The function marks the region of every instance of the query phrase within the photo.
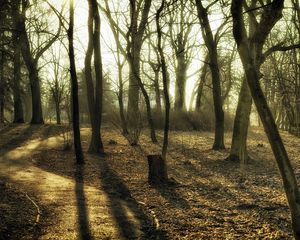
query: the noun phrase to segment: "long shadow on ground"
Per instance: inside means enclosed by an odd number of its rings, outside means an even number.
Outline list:
[[[22,129],[19,133],[13,136],[9,135],[10,136],[1,136],[4,138],[10,138],[10,140],[9,140],[3,144],[2,145],[0,148],[6,151],[10,151],[18,147],[22,146],[22,144],[31,139],[34,133],[35,133],[44,126],[46,130],[50,129],[49,126],[39,125],[27,125],[26,128]],[[43,133],[42,135],[46,137],[47,133]]]
[[[130,192],[126,185],[123,181],[109,166],[105,158],[99,161],[100,172],[100,176],[101,184],[103,189],[106,193],[108,197],[112,214],[115,220],[118,225],[121,236],[125,239],[140,239],[140,233],[142,233],[142,239],[166,239],[164,233],[156,230],[152,219],[144,212],[140,204],[132,197]],[[127,208],[134,216],[134,220],[132,217],[128,217],[128,213]],[[142,228],[137,229],[137,224]],[[137,221],[135,223],[132,221]]]
[[[75,187],[76,197],[77,207],[78,215],[77,213],[78,218],[79,228],[79,233],[80,239],[84,240],[88,240],[91,239],[91,234],[89,226],[88,212],[86,205],[86,200],[84,190],[84,166],[82,165],[78,165],[76,166],[75,179]]]

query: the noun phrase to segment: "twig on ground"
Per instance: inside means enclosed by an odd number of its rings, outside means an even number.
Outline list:
[[[30,200],[37,210],[37,214],[35,224],[33,225],[37,225],[39,222],[40,217],[41,213],[39,206],[35,203],[35,201],[30,198],[26,192],[25,194],[28,200]]]

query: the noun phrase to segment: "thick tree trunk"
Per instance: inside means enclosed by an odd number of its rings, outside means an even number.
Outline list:
[[[13,122],[16,123],[24,123],[24,115],[21,96],[20,81],[21,83],[21,60],[20,62],[21,53],[20,38],[18,30],[18,14],[20,2],[19,0],[12,4],[12,8],[13,14],[17,14],[13,18],[13,23],[15,30],[14,30],[12,35],[13,39],[14,52],[13,63],[14,64],[13,69],[14,75],[13,88],[14,110],[14,117]]]
[[[224,140],[224,113],[222,103],[221,95],[220,74],[217,59],[217,53],[213,52],[211,57],[209,58],[211,59],[210,66],[212,76],[213,90],[214,109],[215,115],[215,132],[213,148],[214,150],[218,150],[225,149]]]
[[[166,183],[168,180],[167,171],[165,161],[161,155],[149,155],[147,156],[148,162],[148,170],[149,168],[148,177],[148,183],[152,185],[156,185]]]
[[[30,84],[32,100],[32,114],[31,123],[34,124],[43,124],[44,122],[43,117],[42,106],[41,97],[40,84],[40,80],[38,75],[37,60],[34,59],[31,53],[30,49],[30,45],[25,26],[25,16],[19,14],[18,23],[20,34],[20,42],[22,45],[21,49],[22,51],[22,55],[26,65],[29,75]]]
[[[57,102],[55,103],[56,115],[56,122],[59,126],[61,123],[61,113],[60,106],[59,102]]]
[[[253,66],[249,65],[249,61],[245,60],[250,56],[245,55],[241,48],[240,53],[246,73],[247,80],[256,106],[271,146],[279,168],[283,181],[285,190],[289,204],[292,216],[293,227],[295,236],[296,239],[300,239],[300,196],[295,175],[282,140],[269,107],[259,84],[259,78],[257,73],[257,69]]]
[[[72,114],[73,132],[74,137],[73,135],[74,144],[76,159],[77,164],[82,164],[84,163],[84,159],[82,151],[81,142],[80,128],[79,119],[79,111],[78,90],[78,84],[76,71],[75,58],[73,42],[74,17],[74,5],[73,0],[69,0],[70,8],[70,20],[68,33],[69,47],[69,58],[70,64],[71,86],[71,97]]]
[[[177,60],[176,77],[175,92],[175,104],[174,106],[175,110],[179,111],[183,111],[186,110],[185,97],[186,84],[186,80],[187,76],[186,77],[187,67],[185,57],[184,50],[181,50],[179,54],[178,54],[176,58]]]
[[[4,123],[4,103],[5,99],[4,98],[5,94],[4,87],[4,54],[2,51],[0,61],[0,124],[3,123]]]
[[[140,121],[139,116],[139,91],[140,89],[137,77],[141,76],[140,75],[140,53],[141,52],[136,49],[133,53],[132,55],[133,57],[131,66],[130,66],[128,95],[127,119],[128,126],[131,128],[135,128],[138,124],[139,125],[138,121]],[[134,67],[136,69],[133,69],[133,65]]]
[[[128,58],[131,58],[131,62],[129,71],[129,81],[128,98],[127,119],[128,127],[132,128],[136,128],[139,124],[139,91],[140,87],[139,83],[140,73],[140,57],[141,49],[143,41],[143,37],[146,25],[148,21],[148,16],[151,6],[152,0],[143,1],[144,5],[141,11],[141,16],[139,16],[140,12],[138,12],[137,8],[137,4],[135,0],[130,0],[130,11],[131,19],[128,37],[131,39],[128,39],[126,52],[127,51]],[[140,22],[138,25],[138,20],[140,17]],[[138,139],[135,140],[138,141]]]
[[[42,105],[41,99],[40,82],[38,75],[38,72],[37,67],[34,63],[34,65],[28,67],[30,82],[31,91],[32,103],[32,113],[31,124],[43,124],[44,122],[43,118]]]
[[[87,87],[88,97],[88,104],[90,116],[91,123],[92,133],[91,139],[89,147],[89,152],[94,153],[104,153],[104,150],[100,132],[101,128],[102,108],[103,84],[102,65],[101,55],[100,38],[100,21],[98,9],[97,4],[95,0],[88,0],[89,6],[88,27],[89,33],[89,37],[88,48],[86,53],[85,64],[85,78]],[[93,53],[94,51],[95,84],[96,83],[94,88],[91,63]]]
[[[246,78],[245,78],[242,83],[239,96],[234,123],[232,141],[230,153],[228,159],[234,161],[244,163],[248,163],[249,157],[247,151],[247,141],[248,129],[250,117],[252,103],[252,99],[251,95]]]
[[[251,45],[254,43],[258,44],[260,49],[262,50],[264,42],[274,25],[282,17],[283,0],[275,0],[263,11],[258,28],[259,29],[254,37],[249,40],[245,29],[245,24],[243,14],[243,9],[242,2],[238,0],[232,0],[231,11],[233,19],[233,34],[238,47],[238,51],[241,59],[251,94],[262,122],[276,160],[280,172],[282,177],[284,187],[288,201],[291,213],[292,223],[295,239],[300,240],[300,196],[298,187],[294,172],[287,153],[267,102],[259,82],[259,70],[251,53]]]
[[[20,84],[21,78],[20,63],[21,65],[20,58],[20,46],[17,40],[16,39],[16,43],[14,45],[14,77],[13,88],[14,108],[14,117],[13,122],[16,123],[24,123],[24,116],[22,103],[21,96]]]

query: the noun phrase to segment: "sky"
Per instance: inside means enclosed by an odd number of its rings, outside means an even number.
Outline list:
[[[75,8],[75,29],[74,33],[75,37],[74,42],[75,51],[77,68],[79,70],[84,68],[84,60],[88,39],[87,21],[88,15],[88,9],[87,0],[83,1],[81,0],[74,0]],[[102,51],[103,67],[104,71],[110,71],[111,77],[117,81],[116,69],[115,64],[115,60],[110,48],[116,49],[113,36],[105,16],[100,12],[101,22],[101,47]],[[202,66],[204,58],[202,51],[197,51],[195,58],[192,62],[189,69],[187,74],[188,76],[195,72]],[[199,74],[197,74],[187,79],[186,92],[186,103],[188,107],[193,90]],[[63,1],[59,0],[49,0],[49,2],[55,6],[60,11],[62,4],[66,4],[64,12],[65,12],[65,16],[68,16],[68,2]],[[211,29],[216,30],[222,21],[221,15],[216,15],[214,19],[211,20]],[[175,88],[173,83],[170,89],[171,96],[175,96],[174,95]],[[199,35],[199,43],[203,43],[203,41],[200,32]],[[59,48],[60,44],[56,43],[56,48]],[[127,4],[128,0],[120,0],[126,2]],[[47,73],[47,75],[51,76],[51,73]],[[60,51],[59,49],[55,51]]]

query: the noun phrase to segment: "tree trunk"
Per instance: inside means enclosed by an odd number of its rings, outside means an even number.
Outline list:
[[[19,21],[18,27],[19,25],[20,37],[20,42],[22,45],[21,49],[22,51],[22,55],[26,65],[29,75],[30,84],[32,101],[32,112],[31,123],[34,124],[44,124],[42,109],[41,95],[40,86],[40,80],[38,75],[37,62],[33,57],[30,50],[30,45],[26,30],[25,23],[25,16],[19,14],[18,20],[16,21]]]
[[[155,76],[154,79],[154,84],[155,96],[156,108],[156,112],[161,118],[162,114],[161,97],[160,91],[159,80],[159,75],[160,71],[158,70],[159,71],[154,71]],[[160,69],[159,67],[158,69]]]
[[[3,123],[4,123],[4,97],[5,93],[4,88],[4,54],[5,53],[1,52],[0,67],[0,124]]]
[[[2,50],[0,53],[1,58],[0,59],[0,126],[3,122],[4,124],[4,93],[5,95],[4,86],[4,66],[5,60],[4,53]],[[2,37],[2,31],[0,37]]]
[[[196,0],[198,15],[202,31],[203,39],[204,37],[205,44],[208,50],[209,62],[209,66],[211,71],[213,88],[213,95],[215,118],[215,134],[213,148],[215,150],[220,150],[225,148],[224,141],[224,115],[222,99],[221,94],[221,83],[219,66],[218,61],[217,44],[213,37],[211,28],[209,23],[207,11],[202,5],[201,0]]]
[[[100,38],[100,21],[98,9],[97,4],[95,0],[88,0],[89,6],[88,26],[89,34],[88,48],[86,53],[85,64],[85,78],[87,87],[88,97],[88,104],[90,116],[92,131],[91,141],[89,148],[89,152],[94,153],[104,153],[104,150],[100,132],[101,128],[102,108],[103,84],[102,65],[101,55]],[[91,63],[93,52],[94,52],[95,85],[94,88],[93,80]]]
[[[167,183],[168,181],[167,163],[166,158],[169,139],[169,124],[170,106],[169,93],[168,82],[169,84],[168,73],[166,63],[161,43],[162,39],[162,34],[160,24],[160,15],[164,8],[165,0],[163,0],[161,5],[157,12],[155,17],[156,21],[156,27],[158,39],[158,50],[161,64],[163,83],[163,87],[165,103],[165,116],[164,131],[164,135],[162,151],[162,155],[153,155],[148,156],[149,172],[148,176],[148,180],[150,184],[161,183]]]
[[[248,163],[249,157],[247,151],[247,141],[248,129],[250,117],[252,103],[252,99],[251,95],[246,78],[244,78],[242,84],[239,96],[234,123],[232,141],[230,154],[228,158],[230,160],[243,163]]]
[[[16,123],[24,123],[24,118],[22,102],[21,97],[20,83],[21,79],[20,64],[20,50],[19,45],[17,42],[15,46],[14,44],[15,53],[14,51],[14,77],[13,88],[14,108],[14,118],[13,122]]]
[[[128,133],[127,124],[124,111],[123,92],[124,94],[123,90],[124,91],[122,71],[123,66],[120,62],[120,57],[119,50],[117,50],[118,68],[118,77],[119,85],[118,94],[119,112],[121,121],[122,131],[123,135],[127,135]]]
[[[200,111],[201,103],[201,99],[203,91],[204,85],[205,83],[208,70],[208,60],[209,62],[208,56],[209,58],[208,53],[205,58],[205,61],[201,71],[200,80],[197,91],[196,102],[195,106],[195,110],[198,112]]]
[[[14,74],[13,87],[14,111],[14,117],[13,122],[16,123],[24,123],[24,116],[22,103],[21,96],[20,84],[21,80],[21,60],[20,62],[21,53],[20,38],[19,33],[17,29],[19,28],[18,23],[18,16],[14,16],[13,19],[13,24],[15,29],[12,34],[14,51],[13,62],[13,70]],[[16,1],[12,4],[12,8],[13,14],[19,15],[18,14],[20,4],[20,0]]]
[[[177,60],[176,77],[175,92],[175,104],[174,106],[175,110],[179,111],[183,111],[186,110],[185,99],[186,80],[187,76],[186,77],[187,68],[184,51],[180,49],[180,51],[177,56],[176,58]]]
[[[293,226],[295,237],[296,239],[300,239],[300,196],[298,187],[294,172],[290,162],[285,148],[271,112],[268,105],[261,88],[259,84],[259,78],[256,70],[254,66],[249,65],[249,62],[246,58],[250,57],[243,53],[242,45],[239,50],[241,57],[246,73],[247,80],[256,106],[262,122],[270,143],[280,171],[282,177],[292,216]]]
[[[130,70],[129,77],[128,100],[127,117],[127,121],[128,125],[130,128],[134,128],[138,125],[139,117],[139,92],[140,88],[139,86],[137,77],[140,75],[140,51],[136,50],[134,50],[132,62],[130,65],[129,72]],[[133,65],[135,69],[131,69]],[[136,71],[136,73],[133,72]]]
[[[61,113],[60,106],[59,102],[57,102],[55,103],[56,113],[56,121],[59,126],[61,123]]]
[[[156,185],[160,184],[165,183],[169,180],[168,179],[165,161],[161,155],[149,155],[147,156],[148,162],[148,170],[149,168],[148,177],[148,183],[152,185]]]
[[[150,129],[150,137],[153,143],[158,143],[156,136],[154,124],[152,114],[151,108],[150,101],[149,97],[142,81],[140,78],[140,77],[136,71],[134,64],[133,66],[134,60],[129,55],[128,60],[130,67],[135,75],[136,78],[138,82],[138,84],[141,90],[145,101],[146,107],[148,124]]]
[[[250,48],[254,41],[259,46],[262,51],[263,45],[269,33],[275,24],[282,16],[283,0],[274,0],[269,6],[265,8],[262,14],[256,35],[250,40],[246,34],[242,2],[238,0],[232,0],[231,11],[233,19],[233,34],[238,47],[238,51],[242,62],[246,77],[251,93],[253,99],[262,122],[282,177],[284,187],[288,201],[291,213],[292,223],[295,239],[300,240],[300,196],[298,187],[294,172],[287,153],[267,102],[259,82],[259,70],[256,65],[252,56]]]
[[[141,49],[143,41],[143,37],[146,25],[148,21],[148,16],[151,6],[152,0],[143,1],[145,6],[141,10],[141,17],[137,11],[136,0],[130,0],[130,11],[131,19],[128,37],[127,42],[127,54],[129,58],[132,58],[129,71],[129,82],[128,97],[127,120],[128,126],[131,128],[136,128],[139,124],[139,91],[140,87],[139,83],[140,73],[140,57]],[[141,19],[138,25],[138,21],[139,17]]]
[[[82,151],[81,142],[80,130],[79,117],[79,111],[78,90],[78,82],[77,78],[75,62],[74,49],[73,43],[74,15],[74,5],[73,0],[69,0],[70,7],[69,12],[70,10],[70,20],[68,32],[69,48],[70,73],[71,77],[71,89],[72,89],[71,93],[72,97],[71,99],[72,111],[73,135],[74,144],[76,159],[77,164],[82,164],[84,163],[84,159]]]

